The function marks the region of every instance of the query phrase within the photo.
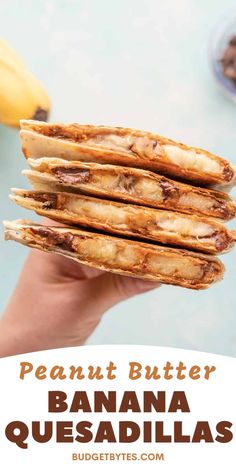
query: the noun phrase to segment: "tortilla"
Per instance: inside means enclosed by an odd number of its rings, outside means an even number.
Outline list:
[[[68,228],[41,226],[25,220],[19,220],[11,222],[5,222],[5,239],[14,240],[24,245],[51,253],[60,254],[91,267],[122,275],[133,276],[152,281],[195,289],[203,289],[208,287],[213,283],[222,278],[224,271],[224,265],[215,257],[198,254],[183,250],[167,248],[146,243],[123,239],[102,234],[88,232],[73,228]]]
[[[177,208],[181,213],[193,214],[228,220],[236,216],[236,203],[225,193],[193,186],[174,181],[149,171],[144,171],[140,169],[129,168],[113,165],[91,163],[71,162],[55,158],[28,159],[32,170],[27,170],[23,172],[27,177],[35,189],[42,190],[81,192],[100,197],[157,208],[175,211]]]
[[[169,176],[205,185],[226,184],[230,185],[235,182],[235,169],[229,162],[220,157],[199,148],[191,147],[152,133],[132,129],[91,125],[47,123],[30,120],[21,120],[21,133],[20,133],[23,151],[26,157],[38,158],[43,157],[58,157],[68,160],[114,164],[151,170]]]
[[[217,254],[228,250],[234,245],[234,238],[230,231],[217,221],[192,215],[185,215],[180,213],[154,209],[100,199],[77,194],[63,192],[43,192],[31,190],[12,189],[11,199],[18,204],[37,213],[65,224],[81,226],[103,231],[107,233],[120,235],[126,237],[144,239],[168,245],[181,247],[211,254]]]

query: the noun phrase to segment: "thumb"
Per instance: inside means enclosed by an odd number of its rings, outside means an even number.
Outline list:
[[[107,273],[106,273],[94,279],[93,294],[94,297],[96,291],[96,300],[99,301],[100,307],[105,311],[118,303],[136,295],[145,293],[156,288],[160,287],[160,283],[145,280],[132,277],[123,276]]]

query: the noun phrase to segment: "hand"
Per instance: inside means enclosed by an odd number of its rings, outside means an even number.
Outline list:
[[[116,275],[90,268],[74,261],[58,255],[45,253],[32,249],[26,262],[17,285],[3,317],[0,322],[0,357],[34,351],[56,348],[83,345],[94,330],[107,310],[116,304],[135,295],[143,293],[159,286],[157,283],[149,282],[135,278]],[[43,224],[53,225],[57,223],[44,219]]]

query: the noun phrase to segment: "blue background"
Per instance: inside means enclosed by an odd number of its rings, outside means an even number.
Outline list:
[[[224,97],[215,84],[208,63],[208,43],[215,26],[233,5],[232,1],[210,0],[104,0],[50,1],[8,0],[0,2],[1,36],[6,38],[25,60],[31,70],[45,84],[53,103],[51,120],[72,121],[127,126],[150,130],[190,144],[206,148],[227,158],[236,163],[236,107]],[[195,292],[167,286],[119,305],[105,315],[101,324],[88,342],[92,343],[126,343],[163,345],[207,351],[236,356],[236,279],[235,275],[236,251],[223,257],[227,269],[224,281],[207,291]],[[27,186],[20,172],[26,165],[20,150],[17,131],[0,126],[0,219],[10,219],[33,216],[8,201],[9,188]],[[27,249],[16,244],[1,241],[0,254],[0,306],[4,307],[18,277]]]

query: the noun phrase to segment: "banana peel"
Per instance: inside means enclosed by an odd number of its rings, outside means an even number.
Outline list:
[[[50,100],[46,91],[39,81],[31,74],[22,60],[18,56],[14,50],[10,47],[6,41],[0,38],[0,123],[13,127],[19,127],[19,121],[22,119],[33,119],[46,121],[47,119],[50,108]]]

